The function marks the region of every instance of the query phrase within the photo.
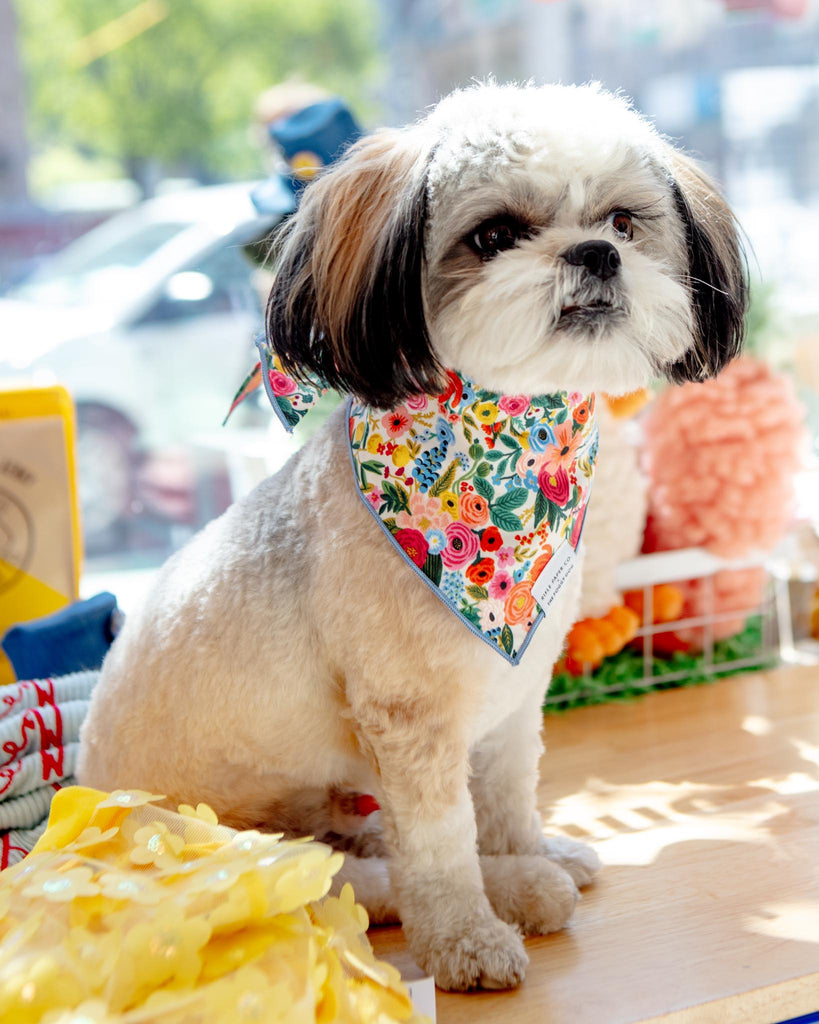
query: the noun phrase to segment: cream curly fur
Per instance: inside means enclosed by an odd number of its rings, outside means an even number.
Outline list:
[[[470,633],[396,554],[360,500],[350,471],[344,415],[340,409],[286,467],[228,510],[168,561],[144,607],[130,616],[108,655],[83,731],[78,776],[83,783],[109,789],[130,785],[165,794],[171,803],[206,801],[227,824],[325,836],[351,852],[343,871],[376,921],[400,916],[415,958],[445,989],[518,985],[528,962],[520,934],[560,929],[599,864],[594,853],[576,842],[545,839],[535,802],[543,692],[579,604],[580,570],[572,575],[516,668]],[[437,365],[455,365],[485,386],[519,392],[598,385],[614,392],[640,383],[695,342],[683,225],[671,193],[672,152],[625,103],[594,90],[522,89],[489,86],[450,97],[422,125],[360,144],[341,165],[308,190],[284,251],[299,290],[323,281],[328,345],[353,322],[347,313],[381,257],[407,190],[429,193],[421,303]],[[599,324],[592,336],[560,328],[561,309],[592,287],[560,255],[566,246],[594,238],[609,239],[620,252],[624,272],[606,286],[628,312],[609,335]],[[475,256],[465,241],[471,228],[497,212],[500,201],[534,226],[520,245],[490,261]],[[608,209],[651,201],[657,218],[633,244],[612,234]],[[344,793],[373,793],[382,809],[361,827],[345,811]],[[293,258],[309,242],[320,254],[313,263]],[[330,366],[351,366],[351,351],[338,349]],[[284,316],[300,312],[283,297]],[[343,222],[347,233],[327,236]]]

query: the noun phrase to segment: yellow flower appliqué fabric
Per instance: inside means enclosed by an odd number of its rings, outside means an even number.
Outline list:
[[[135,790],[110,794],[72,786],[55,794],[48,828],[28,858],[0,874],[0,1020],[24,1024],[111,1024],[115,1022],[179,1024],[197,1019],[212,1024],[252,1022],[421,1022],[394,967],[376,961],[366,937],[367,917],[346,885],[338,899],[326,895],[343,857],[313,841],[284,841],[280,836],[236,832],[218,824],[212,810],[202,804],[179,815],[155,805],[163,798]]]

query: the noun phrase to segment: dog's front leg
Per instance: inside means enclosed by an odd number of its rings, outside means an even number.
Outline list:
[[[480,853],[485,856],[495,856],[505,861],[509,855],[546,857],[568,873],[577,886],[589,883],[601,864],[596,852],[585,844],[566,838],[544,836],[536,801],[539,761],[543,752],[542,733],[541,690],[536,684],[518,708],[480,741],[471,754],[472,776],[470,783],[475,809]],[[543,886],[553,887],[558,905],[532,910],[532,920],[525,922],[519,916],[511,916],[493,900],[496,909],[504,918],[515,920],[530,931],[535,921],[542,920],[541,930],[549,931],[565,922],[557,921],[567,907],[567,900],[559,894],[564,884],[556,875],[549,884],[548,876],[542,879]],[[535,868],[519,865],[518,874],[531,875]],[[542,870],[548,875],[549,867]]]
[[[478,986],[491,989],[515,987],[522,980],[528,960],[519,934],[495,915],[485,893],[477,851],[475,818],[468,786],[468,749],[461,732],[463,723],[416,699],[377,705],[370,699],[357,715],[360,739],[380,777],[379,796],[392,885],[404,930],[416,962],[433,976],[441,989],[462,990]]]

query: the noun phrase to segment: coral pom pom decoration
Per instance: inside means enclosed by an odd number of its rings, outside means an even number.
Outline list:
[[[790,380],[750,356],[734,360],[717,379],[670,389],[659,396],[647,413],[645,425],[646,468],[650,477],[650,506],[644,551],[703,547],[726,558],[740,557],[756,550],[771,550],[785,534],[791,519],[794,496],[794,479],[804,441],[804,413]],[[760,603],[765,576],[763,570],[719,573],[715,578],[713,609],[705,587],[698,581],[681,585],[684,597],[683,617],[753,608]],[[717,638],[730,636],[743,629],[743,618],[716,623],[714,634]],[[702,645],[701,629],[678,634],[679,638],[696,646]]]

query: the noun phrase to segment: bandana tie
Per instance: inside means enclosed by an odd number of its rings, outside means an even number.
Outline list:
[[[518,664],[531,638],[574,567],[598,449],[597,427],[594,421],[594,396],[571,392],[531,395],[507,395],[479,388],[456,371],[449,370],[447,389],[438,396],[417,395],[392,410],[378,410],[349,397],[347,408],[350,461],[358,495],[399,554],[444,603],[474,633],[514,665]],[[324,394],[323,385],[298,382],[284,371],[264,339],[257,340],[262,362],[245,380],[230,411],[262,382],[274,409],[289,432]]]

